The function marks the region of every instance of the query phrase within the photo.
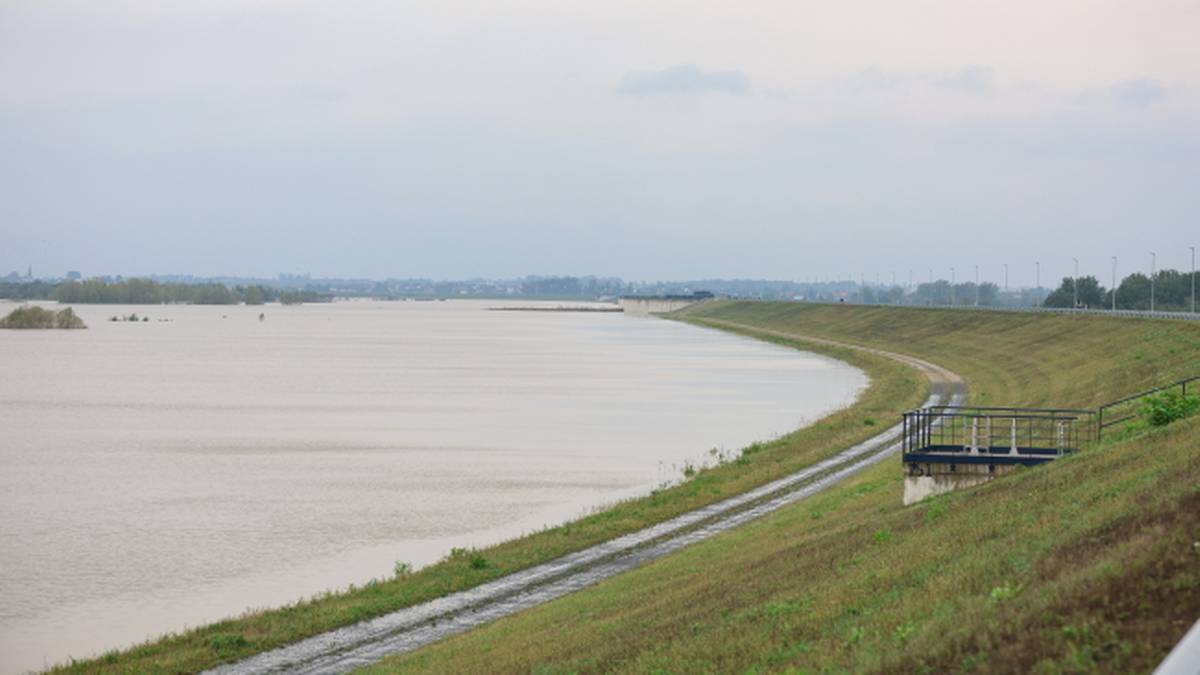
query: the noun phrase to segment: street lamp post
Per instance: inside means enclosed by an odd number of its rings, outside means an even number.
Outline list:
[[[1013,304],[1011,299],[1008,296],[1008,263],[1004,263],[1004,305],[1008,305]]]
[[[1035,262],[1036,287],[1039,291],[1041,289],[1040,280],[1040,262]]]
[[[979,276],[979,266],[975,264],[975,297],[974,306],[977,307],[979,306],[980,293]]]
[[[1117,256],[1112,256],[1112,310],[1115,312],[1117,308],[1117,287],[1116,280],[1117,260]]]
[[[1150,310],[1151,312],[1155,311],[1155,288],[1156,260],[1156,253],[1152,251],[1150,253],[1152,260],[1152,265],[1150,279]]]
[[[1195,256],[1195,249],[1194,245],[1189,247],[1191,254],[1191,311],[1194,315],[1196,312],[1196,279]]]
[[[1070,287],[1074,296],[1074,309],[1079,310],[1079,258],[1069,258],[1075,260],[1075,275],[1070,282]]]
[[[950,267],[951,275],[951,289],[950,287],[951,294],[950,303],[952,307],[956,305],[956,297],[955,286],[956,280],[955,267]]]

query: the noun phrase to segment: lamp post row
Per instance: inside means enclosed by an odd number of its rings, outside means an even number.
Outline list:
[[[1191,264],[1190,285],[1190,312],[1196,314],[1196,279],[1195,246],[1189,246]],[[1151,262],[1150,287],[1150,311],[1155,311],[1156,252],[1150,250]],[[1117,308],[1117,290],[1116,277],[1118,256],[1111,256],[1112,264],[1112,292],[1111,306],[1114,312]],[[1073,257],[1074,275],[1072,279],[1073,297],[1073,306],[1078,308],[1079,259]],[[979,306],[980,294],[979,266],[975,264],[975,306]],[[955,305],[956,268],[951,266],[951,305]],[[1004,273],[1004,290],[1007,295],[1009,288],[1009,263],[1003,263]],[[1040,260],[1035,265],[1036,287],[1040,289]],[[933,268],[928,268],[929,284],[933,284]],[[911,292],[913,272],[910,268],[908,280],[909,289]],[[896,272],[891,271],[892,285],[896,286]],[[865,275],[860,274],[860,286],[865,284]],[[876,285],[879,286],[879,274],[876,273]]]

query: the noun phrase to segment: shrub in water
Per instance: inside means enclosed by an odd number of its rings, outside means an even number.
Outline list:
[[[81,329],[86,327],[83,321],[75,314],[71,308],[66,308],[57,312],[36,306],[15,308],[9,315],[0,320],[0,328],[21,329]]]

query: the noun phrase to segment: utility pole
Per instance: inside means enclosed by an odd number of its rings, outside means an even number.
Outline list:
[[[933,271],[931,267],[929,269],[929,285],[928,290],[929,294],[928,303],[932,307],[933,301]]]
[[[1191,313],[1196,314],[1196,279],[1195,256],[1195,246],[1191,246],[1189,247],[1191,254]]]
[[[1073,257],[1074,265],[1074,275],[1072,284],[1073,288],[1073,309],[1079,309],[1078,292],[1078,259]]]
[[[1009,265],[1005,263],[1003,264],[1004,270],[1004,305],[1007,306],[1011,304],[1011,300],[1008,294],[1009,290]]]
[[[975,264],[975,295],[974,306],[977,307],[979,306],[980,294],[979,271],[979,266]]]
[[[1040,280],[1040,262],[1035,262],[1036,278],[1036,287],[1039,291],[1041,289]]]
[[[1152,260],[1152,265],[1150,279],[1150,310],[1151,312],[1155,311],[1155,292],[1154,292],[1156,269],[1156,253],[1152,251],[1150,253]]]
[[[1117,308],[1117,286],[1116,282],[1117,260],[1117,256],[1112,256],[1112,310],[1115,312]]]
[[[951,289],[950,287],[951,295],[951,306],[955,306],[956,302],[956,293],[955,289],[956,279],[955,267],[950,267],[951,275]]]

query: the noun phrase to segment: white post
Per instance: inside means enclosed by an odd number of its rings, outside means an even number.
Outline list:
[[[1112,256],[1112,310],[1116,312],[1117,306],[1117,285],[1116,281],[1117,261],[1117,256]]]
[[[978,418],[973,418],[972,423],[972,427],[971,454],[978,454],[979,445],[978,442]]]
[[[1150,310],[1151,312],[1155,311],[1155,291],[1154,293],[1156,266],[1156,253],[1152,251],[1150,253],[1152,261],[1150,280]]]
[[[1073,289],[1073,309],[1079,309],[1078,292],[1078,259],[1073,257],[1074,265],[1074,275],[1072,283]]]
[[[1011,445],[1009,454],[1014,456],[1019,455],[1017,441],[1017,419],[1013,417],[1011,427]]]
[[[1195,253],[1195,246],[1189,247],[1191,254],[1191,311],[1194,315],[1196,312],[1196,276]]]

